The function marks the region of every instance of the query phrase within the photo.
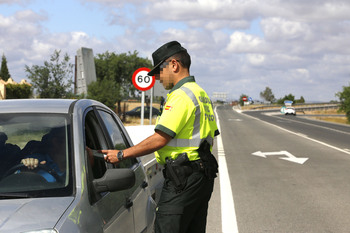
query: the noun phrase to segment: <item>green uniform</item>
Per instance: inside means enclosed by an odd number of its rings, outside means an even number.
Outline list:
[[[214,115],[212,104],[207,94],[201,87],[196,84],[193,76],[189,76],[179,81],[169,93],[161,115],[156,124],[155,130],[159,130],[169,135],[173,138],[167,145],[156,152],[157,161],[161,164],[166,164],[166,158],[176,159],[179,154],[186,152],[190,161],[201,161],[198,150],[202,142],[208,141],[211,151],[215,135],[219,134]],[[188,176],[185,187],[179,192],[172,180],[166,177],[158,205],[155,223],[155,233],[204,233],[206,228],[206,221],[208,205],[213,189],[214,179],[208,178],[204,172],[200,170],[195,170]]]
[[[215,119],[211,101],[204,90],[197,84],[196,85],[193,75],[180,80],[169,93],[161,115],[154,129],[162,131],[174,138],[168,144],[156,152],[157,163],[164,164],[167,157],[174,159],[181,153],[186,152],[191,162],[199,159],[197,150],[203,141],[207,140],[210,145],[213,145],[214,136],[218,135],[218,130]]]

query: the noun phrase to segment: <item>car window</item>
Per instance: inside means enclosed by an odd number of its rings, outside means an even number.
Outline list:
[[[103,177],[107,169],[107,166],[104,160],[105,159],[93,157],[93,150],[98,151],[96,150],[107,149],[107,143],[105,138],[101,127],[93,109],[91,108],[89,112],[85,115],[84,128],[84,137],[86,149],[85,158],[87,169],[87,176],[88,186],[89,200],[92,205],[102,198],[106,194],[102,193],[96,193],[92,181],[96,179]]]
[[[107,149],[107,144],[103,134],[103,132],[99,124],[96,116],[93,110],[91,110],[86,114],[85,121],[85,140],[86,146],[92,150],[96,150]],[[88,153],[86,153],[86,161],[92,165],[91,167],[93,174],[93,179],[101,178],[103,176],[107,169],[105,161],[103,159],[93,158],[92,162],[90,157]]]
[[[122,131],[118,124],[113,115],[105,111],[99,109],[99,113],[105,125],[112,142],[113,146],[113,149],[122,150],[126,149],[127,148],[131,146],[128,144],[126,139],[122,132]],[[137,160],[133,158],[128,158],[130,159],[126,159],[117,165],[116,167],[125,168],[130,168],[135,164],[137,163]]]
[[[132,168],[135,173],[135,185],[131,188],[127,190],[123,191],[124,194],[127,199],[133,200],[137,197],[141,197],[144,193],[142,187],[145,181],[145,175],[141,163],[139,163],[137,159],[133,158],[129,158],[124,160],[115,167],[118,168]],[[115,149],[119,149],[117,150],[124,149],[131,146],[128,144],[124,134],[114,116],[108,112],[100,110],[99,113],[105,125],[113,143]]]
[[[61,114],[0,114],[0,192],[17,192],[35,196],[45,196],[70,195],[72,191],[71,163],[70,124],[70,120],[67,115]],[[37,167],[32,170],[29,169],[21,163],[23,159],[37,161]]]

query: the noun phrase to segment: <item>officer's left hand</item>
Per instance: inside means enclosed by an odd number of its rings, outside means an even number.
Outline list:
[[[109,163],[115,164],[119,162],[120,162],[117,157],[117,152],[118,154],[119,150],[101,150],[100,152],[104,154],[105,156],[105,161]]]

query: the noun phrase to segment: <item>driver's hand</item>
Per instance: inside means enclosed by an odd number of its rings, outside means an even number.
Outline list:
[[[38,159],[32,158],[25,158],[27,159],[22,159],[21,162],[23,164],[30,169],[34,169],[38,166],[39,162]],[[42,161],[39,163],[43,165],[46,164],[46,161]]]

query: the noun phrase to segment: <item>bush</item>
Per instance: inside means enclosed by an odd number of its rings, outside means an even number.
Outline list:
[[[7,84],[6,87],[6,99],[19,99],[30,98],[32,95],[32,88],[30,85],[22,84]]]
[[[347,117],[348,122],[350,123],[350,85],[348,86],[343,86],[343,91],[336,94],[336,96],[338,96],[340,100],[340,106],[339,111],[344,111]]]

